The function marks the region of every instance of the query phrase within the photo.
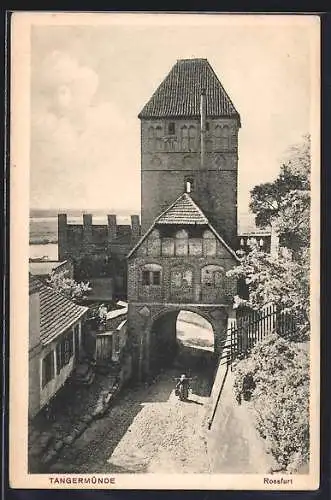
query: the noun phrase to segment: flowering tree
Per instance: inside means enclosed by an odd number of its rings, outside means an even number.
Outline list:
[[[91,289],[90,284],[85,282],[77,282],[73,279],[67,276],[68,272],[66,271],[60,273],[56,273],[52,272],[47,282],[50,286],[60,293],[64,295],[68,298],[74,301],[79,301],[85,298]]]

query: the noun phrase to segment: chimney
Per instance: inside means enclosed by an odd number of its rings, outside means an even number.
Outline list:
[[[109,214],[111,215],[107,215],[108,225],[107,229],[108,233],[108,241],[109,243],[116,239],[117,235],[117,222],[116,215],[114,214]]]
[[[137,215],[131,215],[131,233],[133,242],[136,242],[140,237],[140,223],[139,216]]]
[[[201,169],[204,169],[205,165],[205,144],[206,122],[206,92],[204,88],[201,92],[200,104],[201,130]]]

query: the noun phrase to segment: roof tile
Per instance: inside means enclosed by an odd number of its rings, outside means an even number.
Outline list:
[[[177,62],[155,92],[138,116],[143,119],[155,118],[184,117],[195,117],[200,116],[200,97],[203,89],[206,93],[206,114],[210,117],[216,117],[223,116],[240,118],[231,100],[213,70],[207,59],[184,59]]]
[[[173,224],[190,225],[194,224],[203,225],[208,225],[208,220],[201,210],[187,193],[183,193],[170,207],[158,217],[155,224]]]
[[[68,299],[63,295],[57,292],[52,288],[42,284],[39,291],[40,297],[40,336],[42,344],[47,344],[71,326],[76,321],[89,309],[84,306],[80,306]]]

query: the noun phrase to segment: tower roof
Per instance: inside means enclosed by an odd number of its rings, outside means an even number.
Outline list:
[[[201,92],[204,90],[206,94],[206,113],[208,117],[233,117],[240,120],[240,117],[233,104],[207,59],[184,59],[177,62],[146,104],[138,116],[140,119],[146,119],[192,117],[196,117],[200,116],[200,100]]]

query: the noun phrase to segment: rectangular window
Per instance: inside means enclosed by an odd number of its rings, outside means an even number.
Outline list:
[[[175,135],[175,124],[174,122],[170,122],[168,125],[168,134],[171,135]]]
[[[69,363],[70,360],[73,355],[73,332],[71,331],[66,334],[56,347],[57,367],[57,374],[59,374],[61,370],[65,365]]]
[[[160,271],[156,271],[152,273],[153,277],[153,285],[160,285],[161,283],[161,276]]]
[[[42,363],[42,388],[43,388],[53,379],[55,374],[54,371],[54,355],[52,350],[50,353],[49,353],[43,358]]]
[[[143,271],[142,274],[142,284],[146,286],[146,285],[150,285],[150,272],[148,271]]]

